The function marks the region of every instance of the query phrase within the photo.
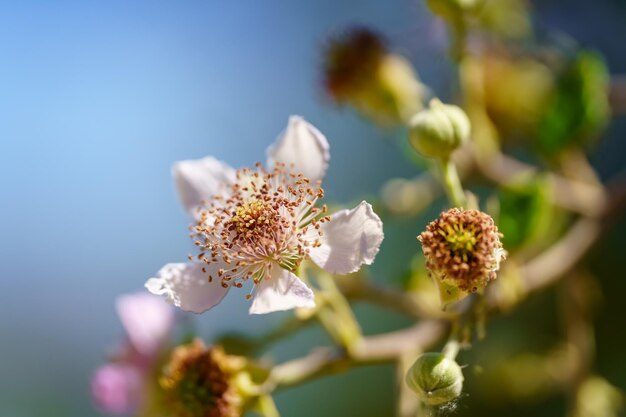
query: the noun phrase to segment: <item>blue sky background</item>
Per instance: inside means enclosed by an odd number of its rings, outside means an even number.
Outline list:
[[[75,416],[94,415],[88,396],[88,376],[122,332],[112,307],[115,295],[137,289],[166,262],[184,260],[191,247],[185,232],[187,220],[176,198],[169,173],[173,161],[212,154],[238,167],[264,160],[265,149],[285,126],[289,114],[300,114],[317,125],[328,137],[332,147],[332,161],[326,186],[330,200],[347,202],[366,192],[376,193],[385,175],[412,173],[392,146],[379,138],[385,135],[347,112],[339,113],[326,102],[318,87],[319,49],[328,33],[350,22],[371,23],[391,33],[414,29],[416,9],[407,1],[392,9],[386,2],[325,0],[316,2],[118,1],[24,1],[0,3],[0,231],[0,281],[3,295],[0,311],[0,414],[15,417],[52,415]],[[258,331],[279,317],[246,318],[242,295],[231,297],[215,314],[203,316],[201,322],[210,331],[233,327]]]
[[[328,35],[352,23],[370,24],[387,34],[400,50],[408,49],[422,77],[443,95],[447,88],[436,74],[447,71],[445,54],[440,50],[435,28],[418,1],[329,0],[313,1],[106,1],[41,1],[0,2],[0,285],[0,414],[13,417],[94,415],[88,395],[89,372],[102,362],[105,350],[122,334],[112,305],[116,294],[141,289],[143,282],[167,262],[184,260],[191,247],[185,232],[187,221],[174,192],[169,171],[173,161],[212,154],[238,167],[264,160],[265,149],[284,127],[290,114],[301,114],[325,133],[330,141],[332,158],[325,188],[330,201],[347,202],[378,191],[386,177],[414,175],[414,170],[391,143],[391,133],[377,130],[348,111],[337,111],[324,97],[319,87],[320,49]],[[242,297],[231,296],[215,313],[200,318],[209,333],[232,327],[256,333],[280,318],[276,316],[247,318]],[[558,16],[554,0],[546,3],[546,16]]]

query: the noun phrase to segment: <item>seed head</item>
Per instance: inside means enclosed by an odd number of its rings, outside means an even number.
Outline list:
[[[237,417],[241,415],[242,397],[234,385],[233,381],[234,373],[233,362],[238,362],[238,358],[226,355],[221,348],[217,347],[206,348],[201,340],[196,339],[192,343],[180,346],[174,349],[169,362],[165,367],[159,382],[164,394],[164,405],[170,414],[179,417]]]
[[[383,38],[370,28],[359,27],[348,31],[330,41],[325,51],[323,74],[325,87],[330,97],[339,104],[350,104],[360,112],[378,124],[389,125],[404,123],[416,112],[422,108],[423,86],[419,83],[412,66],[404,57],[389,51]]]
[[[376,71],[383,57],[387,53],[385,43],[382,37],[377,33],[368,28],[358,27],[350,30],[341,36],[331,40],[325,54],[325,86],[333,98],[340,102],[345,100],[350,93],[365,86]]]
[[[437,281],[442,292],[442,299],[444,303],[455,301],[470,293],[484,289],[489,282],[495,279],[500,263],[506,255],[500,240],[501,236],[492,218],[487,214],[477,210],[465,210],[457,208],[453,208],[440,214],[439,218],[429,224],[424,232],[418,236],[426,259],[426,264],[431,274]]]

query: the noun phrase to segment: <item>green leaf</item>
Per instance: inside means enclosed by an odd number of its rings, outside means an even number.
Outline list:
[[[556,91],[539,126],[538,143],[539,150],[551,157],[562,150],[574,146],[588,145],[603,132],[610,118],[610,109],[608,99],[608,85],[609,79],[608,70],[604,61],[600,55],[592,51],[583,50],[578,53],[565,68],[558,78]]]
[[[503,236],[503,242],[506,249],[510,251],[523,246],[531,245],[543,239],[551,233],[555,213],[551,198],[551,191],[552,185],[547,179],[541,178],[516,189],[501,189],[500,194],[500,212],[498,222],[498,227]]]

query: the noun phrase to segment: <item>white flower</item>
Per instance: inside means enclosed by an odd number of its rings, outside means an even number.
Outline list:
[[[329,146],[325,137],[314,127],[300,117],[292,116],[286,130],[268,150],[267,169],[260,166],[235,170],[226,164],[211,157],[175,163],[173,175],[184,206],[197,222],[190,233],[201,253],[189,263],[167,264],[145,285],[152,294],[166,295],[168,301],[184,310],[201,313],[218,304],[232,286],[241,288],[246,281],[251,280],[256,291],[250,310],[250,314],[260,314],[300,307],[314,307],[314,295],[310,288],[294,274],[301,261],[307,257],[330,273],[345,274],[357,271],[362,264],[371,264],[383,239],[382,222],[365,201],[351,210],[343,210],[331,216],[326,215],[326,207],[315,207],[317,200],[323,196],[321,181],[327,169],[329,157]]]

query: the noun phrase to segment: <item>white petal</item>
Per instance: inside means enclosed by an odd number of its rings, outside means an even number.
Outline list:
[[[134,348],[140,353],[147,356],[155,354],[163,345],[169,336],[173,326],[174,318],[174,311],[172,307],[164,303],[160,298],[153,295],[143,292],[141,293],[123,295],[117,298],[116,303],[116,309],[119,317]]]
[[[268,165],[270,169],[278,162],[286,164],[288,168],[293,163],[295,173],[301,173],[313,181],[324,179],[330,157],[328,141],[323,134],[312,125],[299,116],[291,116],[286,129],[279,137],[274,144],[269,147],[267,151]]]
[[[180,161],[174,164],[172,168],[172,173],[182,203],[186,210],[193,216],[195,216],[195,210],[202,200],[208,200],[213,196],[222,194],[227,185],[235,181],[235,170],[227,164],[212,157],[206,157],[201,159]]]
[[[336,274],[345,274],[357,271],[362,264],[372,264],[384,237],[382,222],[373,210],[370,204],[364,201],[352,210],[341,210],[330,217],[332,221],[322,224],[323,235],[321,239],[322,246],[311,249],[309,255],[313,261],[328,272]]]
[[[312,308],[315,306],[314,295],[311,289],[294,274],[276,265],[275,265],[270,276],[266,277],[258,284],[255,297],[249,311],[250,314],[264,314],[277,311],[287,310],[299,307]]]
[[[203,263],[170,263],[160,269],[155,278],[151,278],[145,283],[145,287],[152,293],[158,295],[166,295],[167,301],[184,310],[196,313],[201,313],[211,308],[220,302],[227,292],[229,288],[223,288],[216,272],[222,266],[216,263],[208,265]],[[207,280],[210,273],[213,277],[212,283]],[[203,265],[207,270],[206,274],[202,270]]]

